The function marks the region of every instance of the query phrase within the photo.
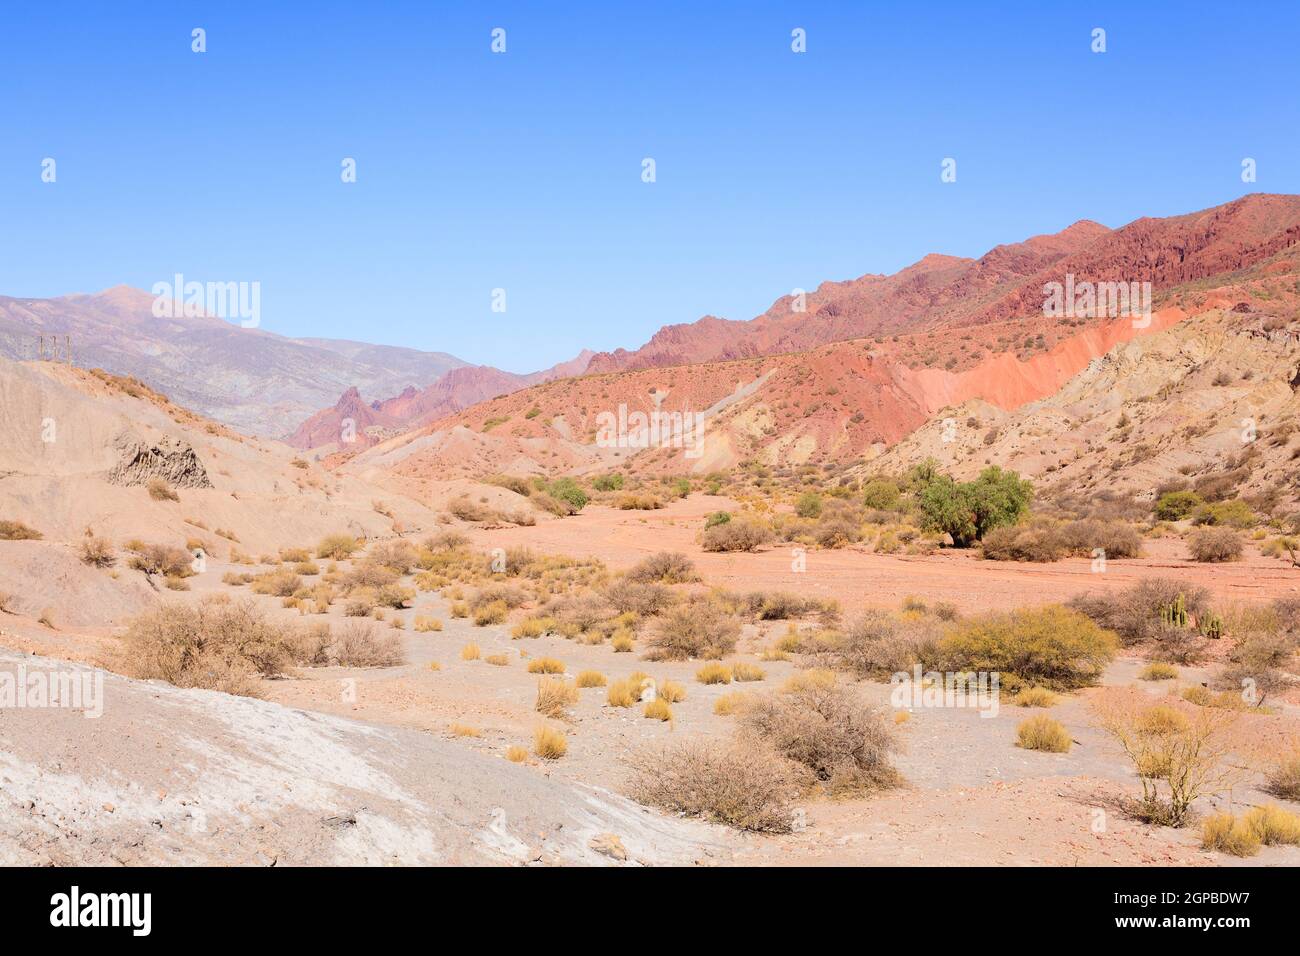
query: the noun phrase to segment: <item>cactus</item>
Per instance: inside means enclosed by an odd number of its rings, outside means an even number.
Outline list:
[[[1201,635],[1207,638],[1215,640],[1220,639],[1223,635],[1223,622],[1220,616],[1212,612],[1207,612],[1199,621],[1199,628]]]
[[[1184,595],[1180,593],[1175,600],[1160,607],[1161,622],[1167,626],[1181,628],[1186,628],[1189,623],[1189,616],[1185,606]]]

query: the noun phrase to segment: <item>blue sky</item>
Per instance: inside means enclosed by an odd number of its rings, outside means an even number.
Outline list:
[[[364,3],[239,3],[8,3],[0,23],[0,294],[39,297],[127,284],[146,289],[178,272],[198,281],[260,281],[263,328],[284,334],[354,338],[451,352],[468,360],[525,372],[569,358],[581,348],[636,347],[661,325],[712,315],[749,319],[793,288],[897,269],[932,251],[968,256],[1088,217],[1115,227],[1143,215],[1172,215],[1217,204],[1251,191],[1300,193],[1300,4],[1100,3]],[[339,181],[343,157],[357,159],[358,183]],[[208,52],[191,53],[191,28],[206,28]],[[1257,160],[1258,183],[1241,182],[1241,158]],[[56,158],[57,183],[40,182],[42,158]],[[1107,30],[1107,53],[1090,52],[1093,27]],[[506,29],[507,53],[490,52],[492,28]],[[957,159],[957,182],[939,181],[943,158]],[[807,53],[790,51],[793,28],[807,30]],[[641,182],[642,158],[655,158],[657,182]],[[492,289],[505,288],[507,312],[491,311]]]

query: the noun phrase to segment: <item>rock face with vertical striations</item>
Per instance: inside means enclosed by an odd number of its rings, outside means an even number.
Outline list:
[[[147,442],[128,432],[123,432],[114,440],[114,446],[122,453],[119,462],[108,472],[106,479],[109,483],[124,486],[142,485],[155,478],[162,479],[175,488],[211,488],[212,484],[202,462],[192,447],[182,440],[168,436],[162,436],[153,442]]]

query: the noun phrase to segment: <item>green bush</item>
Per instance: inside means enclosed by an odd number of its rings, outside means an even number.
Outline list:
[[[622,474],[612,473],[611,474],[603,475],[597,477],[592,481],[592,485],[596,490],[604,492],[615,491],[621,490],[624,486],[624,477]]]
[[[950,534],[956,547],[968,547],[995,527],[1015,524],[1026,511],[1033,494],[1032,484],[1027,480],[1022,480],[1017,473],[990,466],[973,482],[958,483],[948,476],[939,475],[927,480],[921,476],[922,484],[918,499],[927,529]]]
[[[809,491],[801,495],[797,501],[795,507],[796,514],[804,518],[818,518],[822,512],[822,498],[818,493]]]
[[[1200,495],[1193,491],[1182,490],[1168,492],[1162,495],[1157,502],[1154,509],[1155,517],[1160,520],[1171,521],[1181,520],[1189,515],[1204,503]]]
[[[887,479],[873,479],[865,484],[861,492],[864,505],[869,508],[879,510],[896,510],[900,500],[900,489],[896,483]]]
[[[571,506],[574,513],[580,511],[590,500],[588,495],[581,488],[574,479],[566,477],[550,482],[545,490],[553,497],[565,502]]]
[[[939,642],[938,653],[945,670],[997,672],[1011,675],[1019,681],[1058,690],[1065,690],[1094,684],[1114,656],[1118,641],[1114,634],[1101,629],[1082,613],[1054,604],[1043,608],[991,613],[966,619],[955,625]]]
[[[1257,523],[1257,517],[1248,505],[1239,498],[1203,505],[1196,509],[1192,522],[1197,525],[1226,526],[1237,528],[1251,528]]]
[[[730,513],[725,511],[717,511],[708,515],[705,526],[706,530],[715,526],[730,522],[732,517]]]

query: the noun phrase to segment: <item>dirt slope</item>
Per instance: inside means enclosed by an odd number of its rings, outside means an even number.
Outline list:
[[[606,790],[556,779],[417,731],[380,727],[250,699],[104,675],[102,716],[91,719],[67,709],[7,709],[0,723],[0,863],[7,865],[363,865],[612,864],[617,861],[592,849],[593,839],[611,833],[618,837],[631,864],[683,864],[726,860],[737,838],[720,828],[657,816]],[[0,651],[0,672],[86,669],[60,661]]]

